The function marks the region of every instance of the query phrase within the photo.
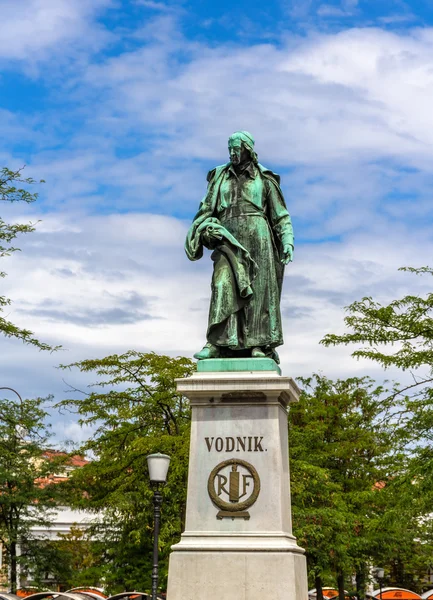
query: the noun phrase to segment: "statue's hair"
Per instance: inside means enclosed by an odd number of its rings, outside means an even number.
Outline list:
[[[242,145],[247,149],[254,164],[258,164],[258,154],[254,151],[254,147],[255,141],[253,137],[249,132],[244,130],[234,132],[229,139],[229,145],[231,140],[234,138],[240,138]]]
[[[242,142],[244,146],[248,151],[250,155],[252,161],[256,166],[258,163],[258,156],[254,149],[247,145]]]

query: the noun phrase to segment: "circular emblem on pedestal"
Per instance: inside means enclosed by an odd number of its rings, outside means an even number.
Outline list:
[[[252,506],[256,501],[260,492],[260,479],[256,469],[249,463],[243,460],[237,459],[229,459],[218,464],[211,472],[208,481],[208,492],[212,501],[220,510],[217,515],[218,520],[225,517],[249,519],[250,516],[246,509]]]

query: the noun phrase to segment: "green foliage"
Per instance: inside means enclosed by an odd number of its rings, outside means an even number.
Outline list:
[[[45,454],[49,432],[43,423],[46,413],[42,408],[42,399],[22,400],[16,392],[18,399],[0,399],[0,539],[7,551],[11,574],[11,588],[16,590],[17,568],[17,544],[25,543],[32,538],[31,528],[37,525],[48,526],[50,521],[50,508],[54,507],[59,499],[61,487],[50,484],[49,477],[65,457],[59,457],[57,461]]]
[[[385,568],[385,575],[384,586],[390,586],[403,587],[420,593],[431,588],[431,584],[425,579],[431,567],[433,552],[433,522],[430,515],[424,519],[425,503],[416,480],[412,478],[409,468],[411,464],[406,460],[407,467],[403,470],[396,470],[396,475],[388,480],[380,493],[383,505],[383,509],[375,523],[373,563]]]
[[[395,406],[394,417],[399,419],[401,428],[405,433],[405,438],[411,446],[412,455],[419,457],[413,464],[414,472],[419,482],[429,480],[425,490],[431,500],[430,488],[433,481],[433,345],[433,293],[429,293],[422,297],[409,294],[384,306],[370,298],[365,298],[352,304],[346,309],[349,314],[344,321],[350,332],[341,335],[327,334],[322,341],[325,346],[344,344],[361,344],[352,354],[355,358],[363,357],[377,362],[385,368],[394,367],[411,372],[412,380],[408,385],[395,387],[389,399]],[[426,267],[416,269],[407,267],[400,270],[423,276],[433,275],[433,269]]]
[[[423,460],[414,463],[418,476],[433,483],[433,387],[433,293],[428,293],[425,297],[407,295],[384,306],[370,298],[365,298],[352,304],[346,309],[349,314],[344,320],[350,331],[341,335],[327,334],[322,341],[323,345],[356,344],[363,345],[352,353],[353,357],[369,359],[379,363],[384,368],[394,367],[411,372],[412,380],[407,386],[396,386],[389,399],[399,407],[394,410],[394,417],[399,417],[401,428],[407,432],[406,438],[412,445],[412,452]],[[427,267],[417,269],[411,268],[400,269],[419,275],[433,275],[433,270]],[[418,448],[413,447],[414,442],[418,442]]]
[[[411,373],[411,382],[404,385],[396,385],[387,398],[387,406],[383,418],[395,423],[399,451],[404,450],[405,461],[401,468],[397,470],[387,489],[389,504],[383,525],[388,537],[388,581],[415,589],[421,580],[420,571],[431,562],[431,508],[433,499],[433,292],[423,296],[410,294],[384,305],[368,297],[353,303],[346,309],[348,313],[344,320],[349,331],[341,335],[329,334],[321,341],[325,346],[354,344],[358,346],[352,354],[358,358],[366,358],[378,363],[385,369],[394,367]],[[407,267],[400,270],[424,277],[433,275],[433,269],[428,267],[414,268]],[[401,530],[402,521],[408,534],[403,536]]]
[[[30,584],[32,588],[41,589],[46,589],[48,573],[50,577],[50,585],[55,581],[57,586],[61,586],[67,589],[80,586],[87,586],[98,585],[102,580],[103,575],[100,565],[104,547],[104,543],[97,541],[90,541],[88,532],[73,524],[68,534],[58,534],[59,540],[37,540],[29,541],[26,545],[24,559],[25,566],[31,574]]]
[[[153,534],[153,505],[147,470],[146,455],[159,451],[172,457],[167,484],[163,491],[165,499],[162,509],[162,523],[160,539],[161,563],[161,585],[164,586],[167,573],[167,560],[170,547],[181,535],[185,510],[189,445],[190,412],[188,403],[175,389],[175,378],[189,376],[195,368],[195,364],[187,358],[173,358],[152,353],[130,351],[122,355],[114,355],[99,359],[82,361],[62,368],[77,368],[83,372],[95,374],[98,379],[89,392],[81,393],[79,398],[68,399],[60,404],[63,409],[77,411],[82,424],[92,424],[96,428],[93,436],[82,448],[94,458],[90,464],[75,472],[70,479],[71,493],[76,506],[96,511],[104,510],[104,523],[93,528],[93,534],[105,540],[105,553],[101,571],[106,587],[113,592],[125,589],[150,589]]]
[[[338,578],[354,593],[351,576],[357,576],[360,600],[368,578],[368,565],[376,563],[387,567],[387,581],[400,584],[420,578],[430,552],[428,528],[419,519],[420,505],[415,502],[416,491],[407,473],[409,458],[403,451],[407,442],[398,417],[394,418],[395,404],[388,391],[366,378],[331,381],[322,375],[302,380],[304,391],[300,402],[291,407],[289,425],[291,452],[292,493],[295,533],[307,553],[312,588],[318,581],[335,586]],[[125,354],[78,362],[62,368],[75,369],[95,375],[96,383],[83,392],[71,387],[80,396],[61,402],[62,409],[77,412],[81,423],[95,427],[94,436],[81,448],[94,458],[91,463],[73,473],[69,480],[69,497],[75,506],[101,513],[100,523],[91,529],[92,539],[102,540],[90,546],[92,568],[86,572],[94,584],[103,581],[110,593],[128,589],[150,590],[151,584],[153,525],[153,506],[145,456],[158,450],[172,456],[167,486],[163,489],[162,524],[160,543],[161,569],[161,590],[165,587],[170,546],[178,540],[183,527],[187,482],[190,418],[188,402],[176,392],[175,378],[189,376],[196,366],[187,359],[130,351]],[[402,561],[406,566],[405,572],[396,568]]]
[[[0,200],[3,201],[14,202],[23,201],[29,203],[36,201],[38,194],[30,192],[24,188],[17,188],[15,184],[23,183],[27,185],[31,185],[37,183],[37,181],[30,177],[24,178],[22,175],[23,168],[13,171],[5,167],[0,170]],[[39,183],[44,183],[44,180],[40,180]]]
[[[377,528],[387,509],[385,486],[391,481],[402,459],[401,455],[391,453],[396,441],[396,428],[392,421],[381,418],[388,407],[383,388],[377,386],[368,378],[356,378],[332,381],[321,375],[315,375],[311,378],[300,380],[304,389],[300,402],[292,406],[289,417],[289,434],[291,449],[292,492],[295,532],[301,545],[306,549],[312,588],[318,576],[327,585],[335,586],[338,576],[346,576],[346,587],[350,586],[348,575],[364,575],[368,563],[381,552],[377,538]]]
[[[369,297],[365,297],[360,301],[356,301],[346,308],[348,315],[344,320],[350,331],[341,335],[329,334],[325,336],[321,343],[327,346],[345,344],[364,344],[362,348],[355,350],[352,355],[358,358],[362,357],[376,361],[385,368],[395,366],[404,370],[410,370],[427,366],[431,377],[433,373],[433,293],[429,293],[424,297],[407,295],[400,299],[392,301],[389,305],[383,306]],[[410,268],[400,269],[420,275],[433,275],[433,269],[423,267],[418,269]]]
[[[33,178],[23,178],[21,174],[23,169],[12,171],[7,168],[0,169],[0,201],[13,202],[21,202],[31,203],[37,200],[38,194],[30,192],[26,189],[21,187],[16,187],[16,184],[22,184],[31,185],[37,183]],[[12,224],[6,223],[0,216],[0,259],[20,250],[12,244],[19,234],[24,234],[34,231],[34,224]],[[0,316],[0,331],[4,336],[17,338],[26,343],[37,347],[42,350],[53,350],[58,349],[36,339],[31,331],[19,327],[15,325],[2,316]],[[10,299],[4,296],[0,296],[0,314],[11,303]],[[6,273],[0,270],[0,277],[5,277]]]

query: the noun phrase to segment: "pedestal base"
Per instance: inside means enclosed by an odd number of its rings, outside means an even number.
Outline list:
[[[170,556],[167,600],[308,600],[307,576],[305,555],[292,534],[291,517],[287,411],[288,405],[298,399],[299,390],[292,379],[281,376],[277,364],[269,359],[211,359],[199,362],[199,371],[189,378],[178,380],[178,390],[190,399],[192,415],[190,457],[185,531]]]
[[[255,600],[261,598],[268,598],[274,600],[308,600],[306,563],[305,556],[299,553],[277,552],[174,552],[170,555],[170,575],[167,595],[169,600]]]

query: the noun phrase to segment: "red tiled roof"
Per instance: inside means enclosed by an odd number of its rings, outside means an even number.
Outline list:
[[[90,462],[81,455],[73,455],[69,457],[65,464],[69,466],[78,467],[82,467]],[[48,459],[48,460],[57,458],[58,457],[65,457],[69,455],[65,452],[50,449],[44,452],[44,457]]]

